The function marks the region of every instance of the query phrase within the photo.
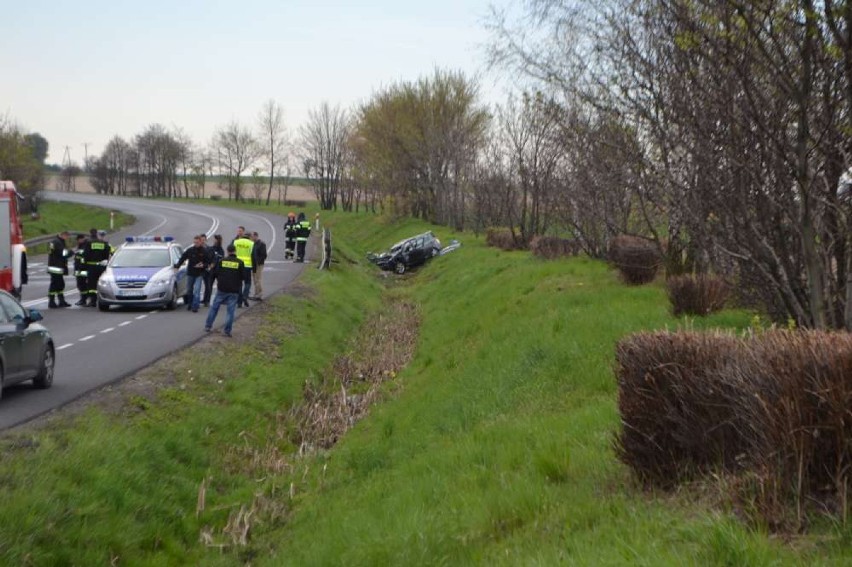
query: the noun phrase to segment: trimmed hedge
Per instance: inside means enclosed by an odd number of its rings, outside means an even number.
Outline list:
[[[673,315],[678,316],[683,314],[703,316],[722,309],[725,305],[730,294],[730,288],[723,279],[717,276],[702,274],[697,275],[687,274],[668,278],[666,282],[668,296],[672,306]]]
[[[852,334],[814,331],[773,331],[741,337],[719,333],[641,333],[622,340],[617,346],[618,405],[623,425],[615,443],[618,456],[643,482],[665,488],[705,473],[723,472],[732,475],[730,496],[750,518],[759,520],[772,529],[801,529],[810,509],[845,518],[850,508],[847,496],[852,485]]]
[[[661,263],[660,253],[652,241],[638,237],[625,235],[621,235],[614,238],[610,244],[609,259],[619,271],[622,279],[626,283],[632,285],[640,285],[648,283],[654,280]]]
[[[569,256],[575,256],[579,254],[581,249],[579,241],[575,239],[567,239],[550,236],[535,236],[530,243],[530,250],[534,256],[541,257],[547,259],[554,259]]]
[[[527,248],[526,244],[520,237],[513,234],[510,230],[501,228],[488,228],[486,231],[486,244],[491,247],[499,248],[506,251],[517,250],[521,250]]]

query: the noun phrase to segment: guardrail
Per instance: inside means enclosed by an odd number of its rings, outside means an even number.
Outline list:
[[[57,231],[56,233],[44,235],[28,239],[24,241],[25,246],[29,247],[50,242],[54,238],[62,231]],[[82,231],[78,231],[68,230],[69,234],[83,234],[88,235],[88,230]]]

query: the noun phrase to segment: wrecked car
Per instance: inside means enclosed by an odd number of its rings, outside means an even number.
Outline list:
[[[419,266],[441,253],[441,243],[431,231],[402,240],[393,245],[388,252],[380,254],[368,254],[368,259],[383,270],[392,271],[401,274],[412,268]]]

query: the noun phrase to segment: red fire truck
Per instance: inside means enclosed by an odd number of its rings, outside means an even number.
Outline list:
[[[26,270],[26,251],[23,241],[22,227],[18,212],[18,201],[20,197],[13,182],[0,180],[0,288],[19,298]]]

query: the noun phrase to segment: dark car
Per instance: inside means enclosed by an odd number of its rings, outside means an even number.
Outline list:
[[[2,388],[16,383],[32,380],[35,387],[43,389],[50,387],[53,382],[55,359],[55,352],[52,338],[48,330],[37,322],[42,319],[41,313],[34,309],[26,310],[12,295],[0,290],[0,384],[0,395],[2,395]]]
[[[441,243],[431,231],[408,238],[393,245],[389,251],[380,255],[371,254],[367,257],[383,270],[395,272],[401,274],[410,269],[421,265],[441,253]]]

